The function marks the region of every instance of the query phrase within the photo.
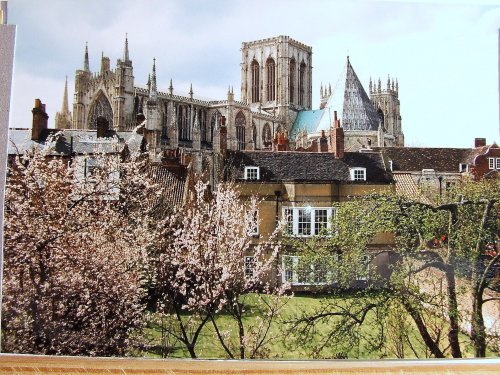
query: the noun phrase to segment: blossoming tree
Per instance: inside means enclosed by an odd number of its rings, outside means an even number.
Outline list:
[[[112,154],[101,152],[69,160],[51,154],[53,143],[46,147],[31,150],[16,158],[10,168],[6,193],[7,210],[6,214],[2,319],[2,350],[9,352],[78,355],[115,355],[124,353],[129,330],[141,325],[143,308],[140,300],[144,296],[143,271],[146,264],[144,256],[154,237],[150,233],[153,222],[150,214],[157,196],[162,191],[149,177],[144,163],[134,158],[123,161],[117,153]]]

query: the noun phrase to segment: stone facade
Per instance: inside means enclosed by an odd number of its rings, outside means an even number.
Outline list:
[[[242,43],[241,78],[241,101],[234,100],[234,89],[229,87],[226,98],[219,100],[209,100],[199,97],[192,87],[187,95],[175,94],[172,80],[166,91],[159,90],[156,81],[156,62],[153,67],[146,86],[137,85],[134,79],[133,64],[129,54],[128,37],[125,41],[122,58],[118,59],[113,70],[109,58],[102,54],[100,72],[90,72],[88,47],[86,45],[82,69],[77,70],[75,76],[75,86],[72,116],[67,103],[67,92],[65,88],[62,110],[56,116],[56,127],[61,129],[68,128],[81,130],[96,129],[98,121],[109,129],[120,131],[143,129],[151,155],[156,158],[168,151],[179,150],[191,156],[197,166],[203,166],[204,158],[213,159],[212,154],[220,151],[218,139],[221,120],[226,125],[228,150],[271,150],[276,144],[275,140],[281,137],[288,138],[302,113],[312,110],[312,48],[287,36],[278,37]],[[390,111],[383,115],[389,121],[377,130],[378,122],[375,108],[368,98],[351,67],[351,74],[357,91],[364,94],[363,108],[370,106],[370,117],[374,129],[368,129],[370,133],[364,134],[345,128],[346,144],[356,144],[348,150],[354,151],[362,147],[362,143],[351,142],[351,138],[364,139],[374,135],[388,140],[387,145],[401,144],[403,137],[394,136],[393,131],[401,129],[397,91],[395,96],[387,95],[394,101],[380,100],[381,111]],[[328,122],[323,125],[327,131],[334,123]],[[294,138],[289,145],[294,150]]]

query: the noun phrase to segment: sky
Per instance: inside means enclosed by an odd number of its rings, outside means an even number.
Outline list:
[[[196,96],[225,100],[229,84],[234,87],[235,99],[240,99],[240,77],[241,43],[281,35],[287,35],[313,48],[313,109],[318,108],[320,85],[336,84],[348,57],[366,91],[371,80],[381,79],[384,86],[388,76],[398,80],[403,132],[406,146],[433,147],[472,147],[475,137],[485,137],[488,143],[499,142],[499,50],[500,0],[425,1],[313,0],[204,0],[9,0],[8,5],[8,23],[17,25],[16,49],[10,122],[10,127],[30,127],[34,99],[39,98],[46,104],[50,127],[54,126],[55,113],[61,109],[65,77],[68,77],[70,111],[73,96],[75,70],[83,68],[84,43],[88,42],[91,71],[99,71],[101,53],[111,58],[112,68],[123,54],[124,39],[127,33],[136,85],[145,85],[156,57],[158,90],[166,92],[171,78],[175,93],[187,93],[191,83]]]

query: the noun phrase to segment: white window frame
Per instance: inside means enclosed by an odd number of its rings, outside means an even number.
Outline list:
[[[256,181],[260,180],[260,167],[254,166],[246,166],[244,170],[244,179],[247,180],[252,181]],[[254,179],[254,172],[256,177]]]
[[[256,268],[256,261],[254,256],[244,256],[244,269],[245,277],[250,278],[254,276],[255,266]]]
[[[459,163],[459,172],[461,173],[468,172],[468,164],[466,163]]]
[[[245,215],[245,219],[247,224],[247,234],[250,236],[258,236],[259,234],[259,211],[256,207],[255,209],[246,211]]]
[[[495,158],[490,157],[489,159],[488,157],[488,166],[490,170],[496,169],[495,168]]]
[[[285,234],[291,236],[304,237],[308,237],[321,234],[322,229],[318,230],[316,224],[323,223],[323,221],[317,223],[317,218],[319,218],[320,211],[326,211],[326,230],[331,230],[332,220],[336,218],[336,208],[332,207],[285,207],[282,208],[282,217],[285,222]],[[309,230],[308,234],[304,234],[301,226],[299,226],[299,218],[304,211],[309,211]]]
[[[355,168],[350,168],[350,176],[352,181],[366,181],[366,168],[362,167],[353,167]],[[363,174],[362,178],[358,178],[356,175],[360,172],[363,172]]]
[[[309,277],[309,279],[313,281],[300,281],[299,276],[297,269],[301,256],[293,255],[283,255],[281,260],[282,270],[282,283],[289,283],[293,286],[318,285],[333,285],[337,282],[336,278],[333,278],[332,271],[328,270],[325,276],[325,280],[321,281],[316,281],[316,276],[314,272],[314,268],[312,265]],[[338,254],[334,255],[336,262],[339,259]]]
[[[500,169],[500,158],[496,158],[496,167],[495,165],[496,169]]]
[[[364,254],[361,258],[361,264],[359,265],[362,269],[359,270],[362,272],[357,272],[356,275],[356,280],[359,281],[367,281],[369,276],[371,265],[371,259],[370,255],[366,254]]]
[[[393,162],[392,160],[388,160],[389,170],[392,171],[393,171]]]

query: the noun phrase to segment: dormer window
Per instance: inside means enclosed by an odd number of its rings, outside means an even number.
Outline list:
[[[260,171],[259,167],[253,166],[247,166],[249,167],[245,167],[244,175],[244,179],[247,180],[253,180],[255,181],[260,179]]]
[[[464,172],[468,172],[468,165],[465,163],[460,163],[459,166],[459,172],[462,173]]]
[[[350,176],[352,181],[366,181],[366,168],[357,167],[355,168],[350,168]]]

